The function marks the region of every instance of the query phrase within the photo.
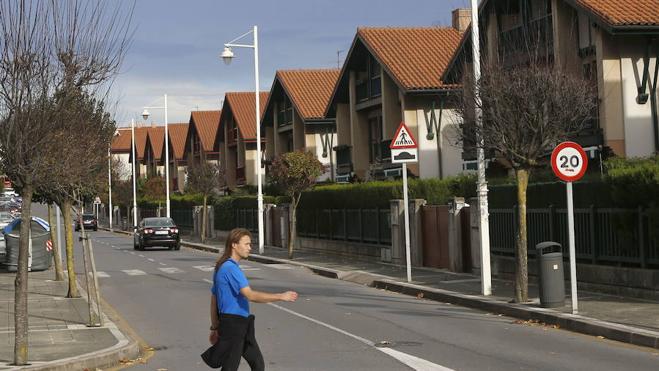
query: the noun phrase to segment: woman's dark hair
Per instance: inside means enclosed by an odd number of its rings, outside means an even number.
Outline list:
[[[215,267],[215,271],[217,272],[223,263],[227,261],[231,257],[232,251],[232,246],[235,242],[237,244],[245,236],[249,236],[251,239],[251,233],[247,229],[241,228],[235,228],[230,231],[228,236],[226,240],[225,249],[223,253],[216,262]]]

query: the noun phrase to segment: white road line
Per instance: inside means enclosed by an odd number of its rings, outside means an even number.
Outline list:
[[[183,273],[184,273],[184,271],[179,269],[180,268],[172,267],[168,267],[166,268],[157,268],[160,270],[166,273],[172,274]]]
[[[241,267],[240,269],[244,271],[257,271],[261,270],[260,268],[252,267]]]
[[[390,348],[376,347],[374,342],[353,334],[341,329],[304,315],[272,303],[267,303],[269,305],[296,316],[307,320],[352,338],[376,349],[396,359],[400,362],[416,370],[425,371],[454,371],[451,369],[428,361]]]
[[[208,283],[213,284],[213,281],[209,279],[204,279],[202,280]]]
[[[101,271],[97,271],[96,274],[97,277],[100,278],[108,278],[111,276],[105,272]]]
[[[147,260],[151,262],[155,262],[155,260],[151,258],[147,258]]]
[[[140,254],[137,256],[144,258],[145,258],[145,256],[141,254]]]
[[[135,253],[134,252],[130,252],[131,255],[135,255]]]
[[[295,268],[291,266],[284,264],[265,264],[265,266],[276,269],[283,270],[289,270]]]
[[[122,270],[122,272],[127,273],[125,274],[132,276],[145,275],[147,274],[143,271],[135,269],[131,270]]]
[[[168,265],[167,264],[160,262],[159,263],[160,265],[164,266]]]
[[[203,265],[205,266],[193,266],[193,268],[206,272],[209,272],[214,271],[215,267],[213,266],[207,266]]]

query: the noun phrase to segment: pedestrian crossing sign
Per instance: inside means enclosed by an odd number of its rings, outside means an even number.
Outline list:
[[[390,142],[391,156],[391,163],[414,163],[418,161],[418,149],[416,141],[411,132],[404,122],[401,122],[391,143]]]
[[[415,139],[411,132],[404,122],[401,122],[392,141],[390,145],[390,149],[415,149],[418,147]]]

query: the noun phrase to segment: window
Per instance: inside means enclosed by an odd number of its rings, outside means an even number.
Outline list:
[[[375,59],[373,56],[369,55],[366,63],[365,70],[357,72],[356,93],[358,101],[365,101],[377,97],[381,95],[381,66]]]
[[[291,125],[293,121],[293,111],[292,104],[289,98],[284,94],[284,99],[278,103],[278,126],[280,127],[284,126]]]
[[[579,12],[578,17],[579,51],[583,51],[588,49],[594,47],[594,42],[591,31],[590,20],[588,16],[584,12]]]
[[[382,157],[381,144],[383,138],[382,135],[382,116],[377,115],[368,119],[369,133],[369,159],[371,163],[375,163],[380,161]]]

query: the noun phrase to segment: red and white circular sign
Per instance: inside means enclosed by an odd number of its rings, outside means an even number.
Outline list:
[[[551,160],[552,168],[556,176],[562,180],[568,182],[573,182],[579,180],[586,172],[588,165],[588,159],[584,150],[579,144],[570,141],[560,143],[552,152]]]

